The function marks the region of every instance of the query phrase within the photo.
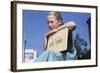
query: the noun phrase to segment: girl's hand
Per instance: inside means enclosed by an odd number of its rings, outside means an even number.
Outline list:
[[[46,37],[48,37],[53,34],[57,32],[58,30],[59,29],[55,29],[53,30],[52,30],[45,34]]]

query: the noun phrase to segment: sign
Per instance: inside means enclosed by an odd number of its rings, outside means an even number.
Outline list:
[[[50,36],[49,37],[48,41],[47,50],[50,49],[57,51],[62,51],[67,50],[67,46],[68,34],[68,28],[63,28],[65,29],[62,29],[55,33]]]

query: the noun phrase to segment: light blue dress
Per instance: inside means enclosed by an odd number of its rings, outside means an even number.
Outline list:
[[[76,54],[76,49],[75,48],[71,48],[71,51],[70,52],[64,51],[63,52],[59,52],[52,50],[48,50],[44,51],[41,55],[36,58],[35,62],[40,62],[53,61],[58,61],[71,60],[76,60],[77,59]]]
[[[58,61],[71,60],[76,60],[77,58],[76,52],[77,54],[76,49],[77,48],[73,48],[73,42],[72,37],[73,39],[72,35],[72,31],[69,31],[68,36],[69,34],[68,39],[68,47],[67,51],[59,52],[52,50],[48,50],[44,51],[41,55],[36,58],[35,62],[41,62],[45,61],[43,62],[50,61]]]

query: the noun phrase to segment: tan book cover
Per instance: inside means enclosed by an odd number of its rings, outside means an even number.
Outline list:
[[[68,34],[68,28],[63,28],[65,29],[62,29],[58,31],[50,36],[49,37],[48,41],[47,50],[50,49],[57,51],[62,51],[67,50],[67,46]]]

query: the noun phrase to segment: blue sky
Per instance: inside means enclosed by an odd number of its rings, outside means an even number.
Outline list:
[[[38,55],[39,55],[44,51],[43,44],[44,46],[44,42],[43,37],[45,33],[49,31],[47,22],[47,18],[46,18],[48,14],[48,12],[46,11],[41,11],[27,10],[23,10],[23,37],[25,41],[26,39],[26,43],[25,48],[29,49],[34,48],[38,51]],[[64,24],[65,23],[69,21],[75,21],[77,25],[77,27],[75,31],[73,33],[74,39],[77,33],[79,33],[81,37],[85,39],[88,43],[87,49],[88,48],[90,48],[89,44],[89,40],[88,29],[87,24],[86,22],[91,15],[90,13],[84,13],[80,12],[82,13],[76,12],[60,12],[62,16]]]

